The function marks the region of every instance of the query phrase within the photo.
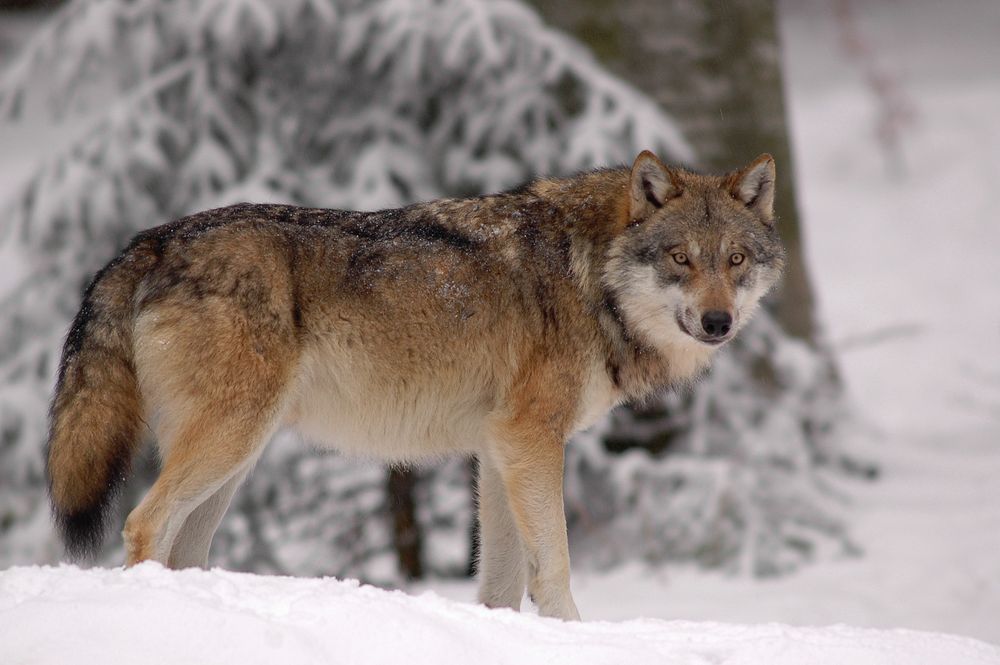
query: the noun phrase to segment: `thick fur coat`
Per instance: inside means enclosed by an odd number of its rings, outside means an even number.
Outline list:
[[[616,404],[691,380],[706,368],[714,351],[736,333],[780,274],[784,255],[773,220],[774,164],[766,154],[744,169],[724,176],[702,176],[668,167],[647,151],[629,168],[600,170],[565,179],[539,179],[515,190],[480,198],[439,200],[376,213],[246,204],[207,211],[143,232],[93,280],[67,338],[51,413],[48,468],[54,512],[72,554],[99,546],[109,503],[145,434],[151,432],[163,463],[159,478],[124,526],[129,565],[151,558],[173,567],[205,565],[213,534],[235,491],[277,428],[292,426],[320,445],[391,461],[406,461],[452,453],[474,453],[480,458],[481,600],[491,606],[519,607],[525,586],[544,615],[578,618],[569,587],[569,562],[562,499],[563,446],[570,434],[591,424]]]

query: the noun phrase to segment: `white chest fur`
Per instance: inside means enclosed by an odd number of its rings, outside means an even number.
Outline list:
[[[620,403],[623,398],[621,391],[616,388],[608,376],[604,363],[595,362],[589,370],[580,394],[575,422],[574,431],[580,431],[593,425],[611,409]]]

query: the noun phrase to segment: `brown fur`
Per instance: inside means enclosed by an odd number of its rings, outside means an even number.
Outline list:
[[[781,257],[770,215],[774,163],[764,157],[743,171],[720,179],[669,169],[645,152],[631,169],[601,170],[572,178],[538,180],[519,190],[474,199],[442,200],[374,214],[246,204],[201,213],[143,233],[95,279],[67,342],[53,406],[48,466],[55,513],[73,552],[96,547],[110,489],[123,474],[148,422],[161,452],[163,472],[125,526],[129,564],[152,558],[171,565],[203,565],[211,535],[240,483],[277,427],[295,426],[310,438],[343,450],[398,462],[459,451],[479,454],[485,469],[481,487],[485,541],[508,550],[484,554],[484,603],[515,606],[523,579],[544,613],[574,619],[561,489],[564,441],[613,405],[692,378],[704,369],[717,342],[678,332],[710,309],[748,313],[780,272]],[[677,265],[662,242],[675,238],[692,257],[687,267]],[[729,265],[735,247],[755,257],[743,267]],[[750,293],[749,308],[739,309],[739,293]]]

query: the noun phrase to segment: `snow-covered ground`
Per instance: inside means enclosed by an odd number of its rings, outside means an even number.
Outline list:
[[[881,67],[899,75],[916,111],[915,125],[902,133],[903,173],[891,173],[873,135],[874,101],[864,86],[859,69],[840,54],[836,25],[820,4],[786,5],[783,20],[793,131],[809,261],[818,289],[824,327],[837,349],[847,387],[875,435],[868,452],[882,467],[878,483],[843,486],[851,498],[852,532],[862,556],[813,565],[782,579],[758,581],[673,567],[651,571],[638,565],[609,573],[574,573],[574,591],[585,619],[626,622],[569,625],[461,604],[424,593],[415,597],[327,580],[297,580],[190,571],[172,574],[149,565],[130,571],[75,572],[71,569],[14,569],[0,573],[0,662],[157,662],[204,662],[208,648],[217,660],[249,662],[380,661],[488,662],[867,663],[1000,663],[1000,651],[963,638],[856,628],[802,628],[834,624],[944,632],[1000,643],[1000,319],[1000,273],[995,255],[1000,243],[1000,223],[988,197],[1000,178],[1000,93],[995,68],[1000,58],[1000,3],[984,0],[955,4],[884,2],[855,4]],[[471,583],[418,586],[467,602],[475,596]]]
[[[902,630],[882,631],[843,626],[820,629],[767,624],[749,626],[640,619],[623,622],[567,623],[451,601],[429,593],[416,597],[346,581],[269,577],[218,571],[169,571],[149,562],[128,571],[16,568],[0,576],[0,660],[5,663],[142,663],[146,665],[196,663],[408,663],[412,665],[451,663],[503,663],[673,665],[952,665],[998,665],[1000,648],[965,637]]]

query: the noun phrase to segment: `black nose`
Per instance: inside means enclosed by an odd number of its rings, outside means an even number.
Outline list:
[[[726,335],[730,331],[732,323],[732,318],[729,313],[715,310],[706,312],[701,319],[702,327],[707,334],[713,337],[721,337]]]

